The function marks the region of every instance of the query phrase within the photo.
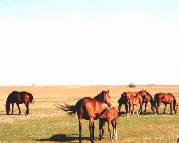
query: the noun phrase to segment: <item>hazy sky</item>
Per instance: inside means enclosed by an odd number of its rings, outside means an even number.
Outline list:
[[[179,0],[98,0],[32,0],[28,1],[20,0],[0,0],[0,85],[28,85],[33,83],[38,84],[79,84],[85,85],[92,84],[127,84],[131,82],[138,84],[179,84]]]

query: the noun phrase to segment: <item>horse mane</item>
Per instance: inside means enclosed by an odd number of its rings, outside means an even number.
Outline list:
[[[93,98],[99,100],[101,102],[105,101],[104,100],[103,91],[101,92],[96,96]]]

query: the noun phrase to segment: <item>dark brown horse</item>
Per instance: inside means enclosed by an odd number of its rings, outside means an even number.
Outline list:
[[[164,115],[165,113],[165,112],[167,104],[170,104],[170,114],[172,114],[172,107],[173,105],[173,109],[176,115],[178,107],[178,103],[177,105],[176,100],[173,94],[171,93],[157,93],[156,95],[155,93],[154,100],[156,104],[156,110],[157,114],[159,114],[158,109],[160,106],[162,102],[165,106],[163,113]]]
[[[118,117],[118,111],[113,107],[108,108],[104,109],[104,110],[100,115],[98,118],[99,118],[99,128],[100,134],[99,132],[99,137],[100,141],[102,139],[104,134],[104,130],[105,122],[109,123],[108,124],[108,130],[110,134],[110,138],[112,139],[113,138],[117,140],[117,133]],[[112,123],[113,131],[113,135],[111,132],[111,125]]]
[[[10,114],[13,114],[14,103],[16,103],[17,106],[19,111],[19,115],[21,114],[21,110],[20,109],[19,104],[23,104],[24,103],[26,107],[26,111],[25,115],[28,115],[29,113],[29,103],[31,103],[33,99],[33,98],[32,94],[25,91],[20,92],[16,91],[14,91],[10,93],[7,98],[5,107],[6,109],[6,114],[9,115],[10,109],[10,104],[12,104],[12,113]]]
[[[151,109],[154,114],[156,112],[156,108],[154,100],[151,94],[145,90],[142,90],[138,92],[142,98],[142,105],[144,104],[145,106],[144,112],[146,115],[146,109],[149,102],[150,102],[151,106]],[[140,110],[142,114],[143,110],[142,112],[142,107],[141,105],[141,109]]]
[[[105,103],[109,106],[111,106],[109,93],[109,89],[108,91],[103,91],[97,95],[97,96],[93,98],[87,97],[85,97],[77,101],[76,105],[69,106],[71,105],[60,105],[60,108],[64,111],[65,111],[70,115],[77,113],[79,122],[79,142],[81,143],[81,139],[82,123],[82,119],[89,120],[90,140],[92,142],[90,143],[94,143],[94,120],[96,120],[98,115],[103,111],[103,107],[102,104]]]
[[[122,104],[126,105],[125,106],[126,114],[127,117],[131,111],[131,104],[132,106],[131,101],[130,99],[133,98],[134,95],[135,97],[136,93],[132,92],[123,92],[121,95],[120,99],[118,100],[119,106],[118,105],[119,115],[120,113],[120,112]]]

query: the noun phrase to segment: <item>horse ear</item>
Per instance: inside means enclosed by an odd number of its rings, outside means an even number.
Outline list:
[[[107,92],[109,93],[109,89]]]
[[[104,92],[104,90],[101,91]]]

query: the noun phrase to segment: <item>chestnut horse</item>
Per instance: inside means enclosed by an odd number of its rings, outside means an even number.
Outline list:
[[[158,109],[160,106],[162,102],[165,106],[164,109],[163,114],[165,114],[165,112],[167,104],[170,104],[170,114],[172,114],[172,107],[173,105],[173,109],[176,115],[178,107],[178,104],[176,104],[176,100],[173,94],[171,93],[157,93],[156,95],[155,93],[154,99],[156,103],[156,110],[157,114],[159,114]]]
[[[104,109],[104,110],[100,115],[98,118],[99,118],[99,128],[100,134],[99,132],[99,137],[100,141],[102,139],[104,134],[104,130],[105,122],[109,123],[108,124],[108,130],[110,134],[110,138],[112,139],[113,138],[117,140],[117,133],[118,117],[118,111],[113,107],[108,108]],[[113,135],[111,132],[111,125],[112,123],[113,131]]]
[[[32,103],[33,98],[32,94],[25,91],[20,92],[16,91],[14,91],[10,93],[7,98],[5,107],[6,109],[6,114],[9,115],[10,109],[10,104],[12,104],[12,113],[10,114],[13,114],[14,103],[16,103],[17,106],[19,111],[19,115],[21,114],[21,110],[20,109],[19,104],[23,104],[24,103],[26,107],[26,111],[25,115],[29,115],[29,103]]]
[[[60,109],[67,112],[70,115],[77,113],[79,122],[79,141],[80,143],[82,142],[81,139],[82,123],[82,119],[89,120],[90,139],[91,143],[94,143],[94,120],[98,119],[97,116],[103,111],[103,107],[102,104],[105,103],[110,107],[111,105],[110,101],[109,90],[107,91],[103,91],[93,98],[87,97],[85,97],[77,101],[76,105],[60,105]]]

